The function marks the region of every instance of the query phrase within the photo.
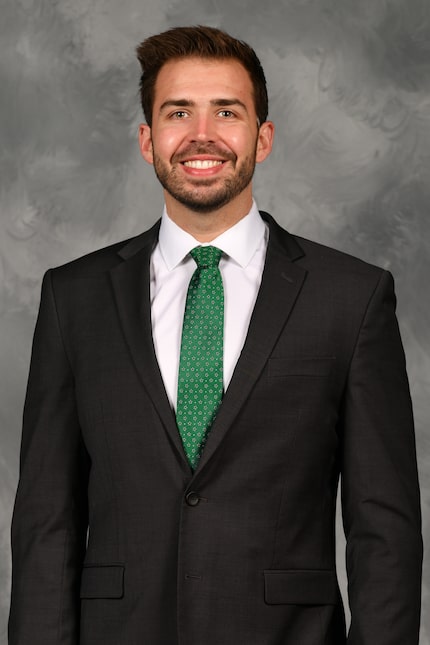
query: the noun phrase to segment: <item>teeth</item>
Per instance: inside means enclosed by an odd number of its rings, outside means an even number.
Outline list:
[[[191,168],[200,169],[206,169],[221,165],[224,162],[217,160],[191,160],[193,161],[188,161],[184,162],[184,165]]]

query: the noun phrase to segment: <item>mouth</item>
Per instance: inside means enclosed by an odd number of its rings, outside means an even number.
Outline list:
[[[215,179],[223,170],[229,160],[219,155],[209,154],[195,154],[184,156],[178,160],[180,164],[189,178],[198,179]]]
[[[220,160],[210,160],[208,159],[204,160],[198,159],[193,160],[189,160],[182,162],[184,166],[194,169],[204,170],[214,168],[218,166],[221,166],[224,162]]]

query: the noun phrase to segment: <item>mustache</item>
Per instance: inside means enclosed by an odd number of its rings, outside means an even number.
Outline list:
[[[231,151],[221,148],[215,144],[208,143],[204,144],[193,143],[189,145],[181,151],[174,154],[171,160],[172,163],[180,163],[188,159],[194,155],[210,155],[227,161],[227,160],[235,162],[237,160],[237,156]]]

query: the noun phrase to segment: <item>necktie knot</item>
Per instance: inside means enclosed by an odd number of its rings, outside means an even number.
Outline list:
[[[213,268],[217,268],[222,255],[222,251],[218,248],[213,246],[198,246],[191,250],[190,253],[197,265],[199,269]]]

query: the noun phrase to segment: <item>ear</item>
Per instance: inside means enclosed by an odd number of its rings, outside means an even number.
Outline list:
[[[274,132],[274,124],[270,121],[266,121],[260,126],[258,135],[256,153],[256,162],[260,163],[266,159],[269,155],[272,149],[273,144]]]
[[[140,124],[139,127],[139,135],[138,133],[140,151],[143,157],[148,163],[153,164],[153,148],[152,143],[151,128],[146,124]]]

